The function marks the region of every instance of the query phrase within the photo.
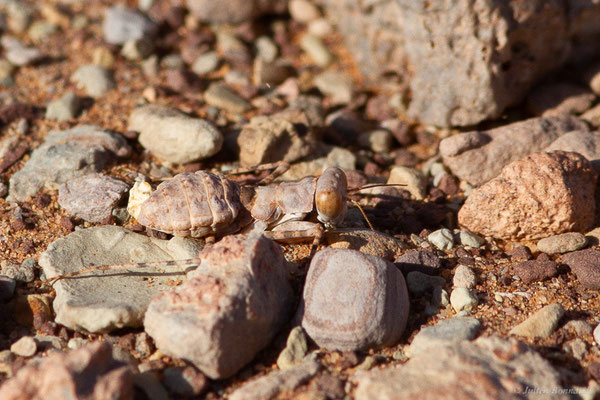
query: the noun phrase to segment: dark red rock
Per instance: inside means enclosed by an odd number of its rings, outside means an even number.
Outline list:
[[[7,169],[14,164],[27,152],[28,148],[25,144],[22,144],[13,149],[7,152],[4,157],[0,163],[0,173],[4,172]]]
[[[565,254],[561,257],[561,261],[569,266],[569,267],[575,274],[582,285],[586,288],[595,290],[600,289],[600,251],[592,249],[587,249]]]
[[[513,261],[518,260],[531,260],[534,258],[529,247],[525,246],[517,246],[510,252],[510,256]]]
[[[454,195],[458,193],[459,189],[459,185],[457,180],[454,176],[450,175],[447,175],[443,176],[439,183],[438,188],[439,189],[443,192],[448,195]]]
[[[555,276],[558,272],[558,264],[546,257],[540,257],[536,260],[531,260],[518,263],[513,268],[514,272],[520,277],[523,282],[527,284],[536,281],[541,281]]]
[[[413,271],[418,271],[429,275],[438,274],[443,267],[443,263],[442,259],[432,252],[427,250],[413,250],[415,251],[410,251],[402,255],[395,260],[396,265],[405,275]]]
[[[73,230],[75,226],[73,222],[70,218],[66,216],[62,216],[60,219],[60,224],[63,228],[69,232],[73,231]]]

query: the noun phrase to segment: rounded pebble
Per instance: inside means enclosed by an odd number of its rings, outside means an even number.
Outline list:
[[[10,346],[10,351],[19,356],[28,357],[33,356],[37,351],[37,344],[34,338],[30,336],[24,336]]]
[[[529,317],[524,321],[511,329],[510,334],[511,334],[533,338],[542,338],[547,337],[553,333],[565,312],[564,308],[559,304],[551,304],[544,307]]]
[[[429,242],[441,250],[451,250],[454,246],[454,240],[452,232],[449,229],[443,228],[430,233],[427,238]]]
[[[281,370],[288,369],[299,363],[303,359],[307,352],[308,348],[307,339],[302,327],[298,326],[293,328],[288,337],[286,346],[277,359],[277,365]]]
[[[479,248],[485,244],[485,239],[478,235],[466,230],[461,230],[459,234],[459,239],[461,244],[465,246],[469,246],[473,248]]]
[[[433,288],[445,285],[446,281],[443,277],[435,276],[428,275],[418,271],[412,271],[407,274],[406,279],[408,287],[411,293],[421,293]]]
[[[567,233],[551,236],[540,240],[537,245],[539,251],[550,254],[560,254],[579,250],[585,247],[587,243],[587,239],[582,233],[576,232]]]
[[[465,265],[460,265],[456,268],[453,280],[453,285],[457,288],[462,288],[471,289],[475,286],[476,282],[476,277],[475,273],[472,268]]]
[[[477,299],[469,289],[458,287],[453,290],[450,296],[450,302],[454,310],[458,313],[462,311],[469,311],[473,309],[478,303]]]

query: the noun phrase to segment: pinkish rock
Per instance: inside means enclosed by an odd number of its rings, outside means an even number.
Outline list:
[[[502,168],[508,164],[532,153],[544,149],[561,136],[573,130],[588,131],[586,123],[578,118],[570,116],[562,116],[560,117],[535,118],[507,125],[484,132],[474,131],[451,136],[441,141],[439,146],[439,150],[445,165],[449,167],[454,175],[474,186],[479,186],[500,174]]]
[[[99,173],[93,173],[70,180],[60,186],[58,200],[58,204],[68,212],[89,222],[100,223],[112,215],[112,210],[119,202],[123,196],[129,189],[129,185],[121,181]]]
[[[557,116],[565,114],[580,114],[589,109],[594,101],[596,96],[586,88],[580,86],[562,82],[544,85],[537,88],[530,93],[527,98],[526,103],[527,108],[531,114],[538,116]]]
[[[565,134],[561,136],[544,149],[545,152],[559,150],[579,153],[588,159],[594,168],[600,169],[600,131],[583,131],[577,130]]]
[[[111,347],[107,342],[94,342],[80,349],[66,353],[53,353],[39,363],[33,363],[21,369],[15,376],[4,383],[0,389],[0,398],[4,400],[19,400],[38,399],[53,400],[76,399],[103,400],[107,399],[124,400],[133,399],[133,381],[131,369],[127,365],[113,359]]]
[[[575,274],[579,282],[587,289],[596,290],[600,289],[600,251],[593,249],[586,249],[562,255],[561,257],[561,261],[569,266],[569,267]]]
[[[536,260],[523,261],[515,265],[513,269],[516,275],[526,284],[536,281],[541,281],[552,277],[558,274],[559,269],[557,263],[553,261],[545,254],[541,253]]]
[[[302,326],[308,335],[321,347],[339,350],[357,350],[394,344],[400,339],[406,325],[409,309],[408,291],[402,273],[391,263],[381,258],[369,255],[353,250],[328,248],[317,253],[312,259],[304,288],[303,298],[298,313]]]
[[[483,235],[512,240],[529,240],[542,238],[550,235],[573,231],[586,231],[594,221],[595,209],[594,193],[596,184],[596,173],[584,157],[576,153],[556,151],[549,153],[536,153],[523,159],[512,163],[503,169],[501,175],[472,192],[459,212],[458,216],[459,224],[465,228]]]
[[[249,236],[238,235],[226,237],[215,245],[200,252],[201,266],[187,276],[191,279],[173,290],[155,297],[146,312],[144,324],[147,333],[155,340],[157,348],[163,353],[190,361],[211,379],[219,379],[231,376],[253,359],[257,352],[266,347],[282,325],[287,321],[293,295],[288,279],[287,265],[280,248],[276,243],[262,236]]]
[[[464,341],[448,345],[441,345],[419,353],[402,366],[379,369],[355,375],[354,379],[357,386],[354,397],[358,400],[376,399],[381,400],[404,399],[466,399],[473,398],[485,400],[514,399],[570,399],[569,394],[551,393],[553,388],[562,388],[560,376],[547,361],[531,348],[513,339],[506,340],[494,336],[480,338],[472,342]],[[545,390],[549,393],[545,395],[536,390]]]
[[[204,22],[237,24],[267,13],[281,13],[287,11],[287,1],[283,0],[229,0],[216,2],[212,0],[187,0],[187,5],[191,13],[200,20]]]

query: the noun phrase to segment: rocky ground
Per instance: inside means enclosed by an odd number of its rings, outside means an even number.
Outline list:
[[[418,115],[426,96],[406,73],[388,73],[379,79],[363,72],[373,61],[343,45],[356,40],[348,30],[346,11],[334,1],[225,2],[215,10],[202,1],[1,1],[0,110],[0,398],[113,398],[229,398],[233,399],[302,398],[595,398],[600,389],[600,298],[600,230],[596,211],[600,149],[600,65],[587,61],[549,75],[512,109],[447,115],[441,108]],[[234,185],[252,187],[270,173],[255,167],[281,161],[291,164],[281,179],[291,181],[321,174],[328,166],[344,169],[350,189],[373,183],[405,184],[354,191],[347,197],[361,204],[366,216],[351,202],[343,225],[326,233],[314,256],[309,242],[278,244],[252,231],[236,236],[244,212]],[[224,206],[212,198],[209,212],[200,205],[187,215],[191,189],[172,188],[152,213],[128,198],[147,194],[177,174],[202,170],[226,175],[233,198]],[[216,243],[168,234],[211,225],[200,220],[219,217]],[[51,282],[46,280],[94,266],[138,263]],[[422,121],[463,124],[499,115],[499,119],[466,128],[435,128]],[[210,175],[196,175],[217,199],[227,195]],[[291,194],[284,199],[308,200],[312,207],[312,195]],[[561,30],[563,51],[573,38]],[[505,78],[514,83],[516,71],[504,70]],[[484,104],[497,98],[489,89]]]

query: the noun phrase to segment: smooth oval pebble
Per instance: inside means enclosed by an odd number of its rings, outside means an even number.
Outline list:
[[[582,233],[576,232],[567,233],[551,236],[540,240],[537,245],[539,251],[550,254],[560,254],[579,250],[585,247],[587,243],[586,237]]]
[[[321,347],[338,350],[357,350],[392,344],[398,341],[406,325],[409,308],[409,298],[403,275],[393,264],[380,258],[349,249],[334,249],[328,248],[317,253],[311,262],[304,290],[302,303],[299,312],[304,330]]]
[[[37,349],[37,344],[34,338],[30,336],[24,336],[10,346],[10,351],[19,356],[28,357],[32,356],[36,353]]]

